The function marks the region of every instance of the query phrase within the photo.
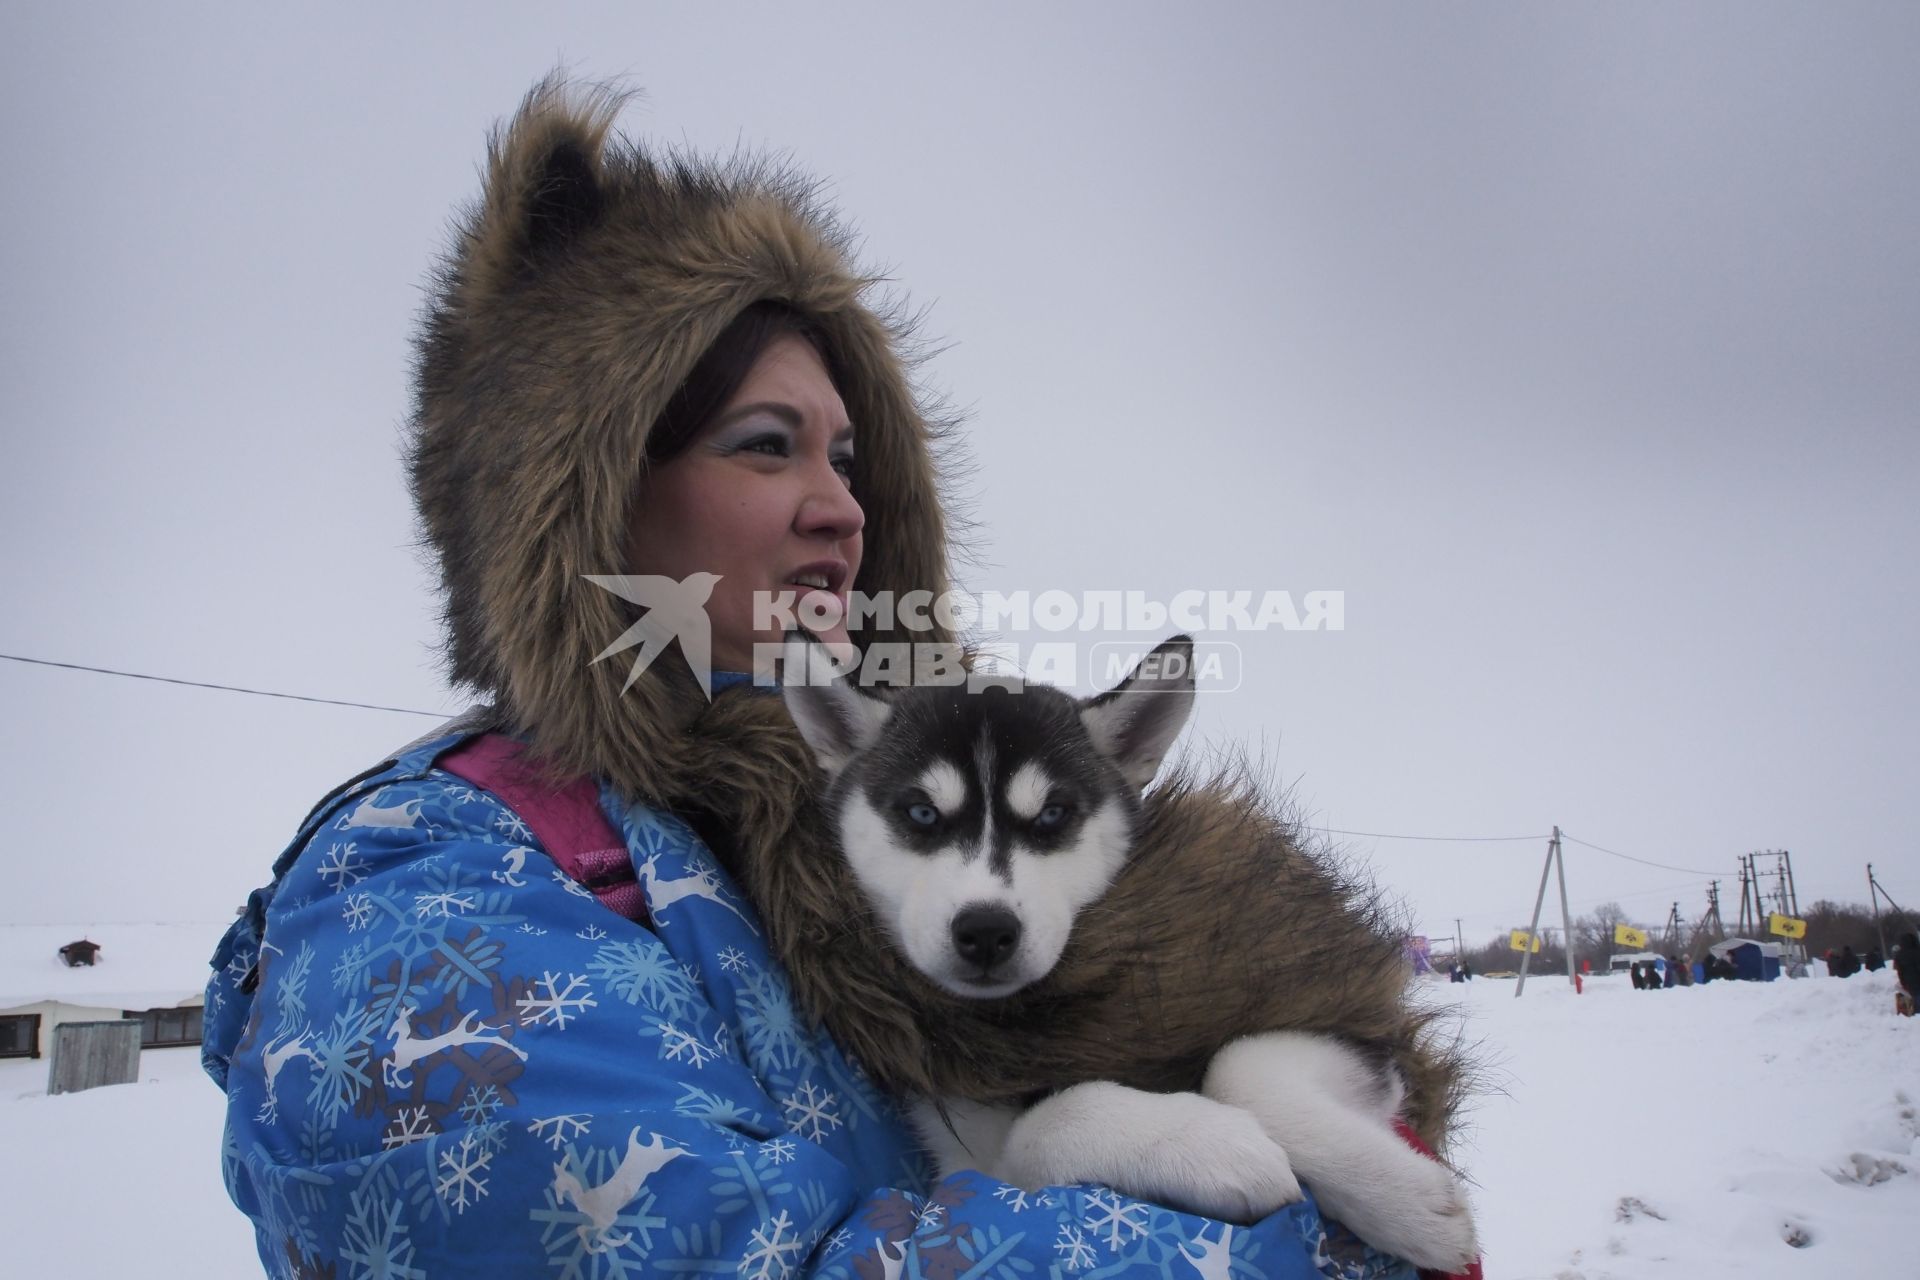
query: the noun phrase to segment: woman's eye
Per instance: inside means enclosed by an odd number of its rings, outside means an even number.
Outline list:
[[[741,446],[741,452],[761,453],[768,456],[785,457],[789,454],[789,443],[785,436],[771,434],[753,438]]]
[[[1043,807],[1033,821],[1034,826],[1041,829],[1047,829],[1058,827],[1066,820],[1067,810],[1064,805],[1057,803],[1049,803]]]
[[[851,484],[855,465],[855,461],[853,455],[848,454],[835,457],[832,461],[833,469],[845,480]]]
[[[938,810],[931,804],[922,802],[913,804],[907,807],[906,812],[908,819],[916,825],[923,827],[931,827],[937,824],[940,815]]]

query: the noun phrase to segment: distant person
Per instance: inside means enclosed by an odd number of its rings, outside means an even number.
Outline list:
[[[1473,976],[1473,972],[1469,963],[1462,963],[1461,967],[1462,981],[1470,981]]]
[[[1682,953],[1678,963],[1678,984],[1683,987],[1691,987],[1694,982],[1693,962],[1690,953]]]
[[[1861,967],[1861,961],[1850,945],[1845,945],[1839,958],[1841,967],[1840,976],[1845,977],[1850,977],[1859,972]]]
[[[1897,996],[1896,1007],[1900,1013],[1910,1017],[1915,1013],[1915,1001],[1920,999],[1920,935],[1910,931],[1900,936],[1893,954],[1893,966],[1901,989]]]
[[[1695,971],[1696,981],[1703,986],[1711,982],[1715,976],[1713,966],[1713,958],[1710,953],[1700,961],[1696,962]]]
[[[1646,982],[1643,962],[1635,961],[1630,964],[1630,976],[1633,988],[1637,990],[1644,990]]]
[[[1879,948],[1875,947],[1869,951],[1863,959],[1863,967],[1870,972],[1879,972],[1885,967],[1885,957]]]

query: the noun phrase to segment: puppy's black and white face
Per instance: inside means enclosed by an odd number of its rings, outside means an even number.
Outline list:
[[[956,996],[1004,997],[1044,977],[1060,959],[1078,912],[1105,892],[1131,850],[1141,790],[1153,775],[1192,707],[1191,676],[1183,676],[1139,678],[1085,703],[1051,688],[913,688],[882,699],[846,684],[785,687],[785,697],[796,722],[834,782],[830,797],[843,853],[865,896],[916,969]]]

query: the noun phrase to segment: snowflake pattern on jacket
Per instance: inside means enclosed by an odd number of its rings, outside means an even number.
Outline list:
[[[216,953],[207,995],[206,1067],[229,1096],[222,1165],[230,1195],[253,1222],[262,1261],[271,1276],[425,1280],[486,1273],[591,1280],[648,1275],[1029,1280],[1123,1275],[1406,1280],[1413,1269],[1373,1252],[1304,1201],[1248,1228],[1203,1220],[1089,1186],[1026,1192],[971,1172],[934,1184],[902,1114],[825,1035],[807,1025],[746,901],[684,822],[602,792],[602,806],[641,874],[650,927],[617,916],[557,867],[522,820],[493,796],[432,765],[464,739],[457,733],[416,745],[323,800]]]

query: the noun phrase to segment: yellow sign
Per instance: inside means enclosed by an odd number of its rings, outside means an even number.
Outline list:
[[[1648,934],[1644,931],[1622,923],[1617,923],[1614,932],[1614,941],[1618,945],[1644,951],[1648,944]]]
[[[1796,918],[1773,912],[1768,918],[1769,933],[1792,939],[1800,939],[1806,937],[1807,925],[1804,919]]]
[[[1537,955],[1541,949],[1541,940],[1539,936],[1532,936],[1530,949],[1528,932],[1523,930],[1512,930],[1510,934],[1509,948],[1515,951],[1524,952],[1530,950]]]

